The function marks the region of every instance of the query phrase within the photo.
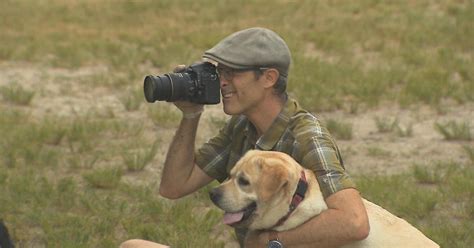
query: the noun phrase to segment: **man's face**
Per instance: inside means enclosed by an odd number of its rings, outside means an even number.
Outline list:
[[[264,89],[262,82],[260,82],[262,77],[257,77],[255,73],[255,69],[245,70],[234,70],[228,67],[219,64],[218,71],[220,80],[221,92],[223,98],[224,112],[230,115],[235,115],[240,114],[249,115],[258,110],[258,106],[264,98]]]

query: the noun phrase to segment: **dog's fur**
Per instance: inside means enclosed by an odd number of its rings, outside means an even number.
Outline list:
[[[12,242],[7,229],[3,221],[1,219],[0,222],[0,248],[12,248],[14,247],[13,242]]]
[[[237,163],[230,173],[230,179],[211,191],[210,195],[213,202],[227,213],[237,213],[243,210],[248,210],[243,220],[233,223],[234,227],[245,227],[251,230],[272,230],[281,231],[291,229],[298,226],[327,208],[318,184],[313,172],[302,167],[288,155],[279,152],[258,151],[254,150],[246,153]],[[369,217],[370,235],[364,240],[344,246],[344,247],[419,247],[427,248],[439,246],[406,221],[395,216],[379,206],[364,199],[364,203]],[[283,224],[275,227],[277,222],[288,213],[289,206],[301,175],[301,171],[304,171],[309,186],[304,199]]]

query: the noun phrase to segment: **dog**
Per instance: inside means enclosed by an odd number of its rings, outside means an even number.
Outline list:
[[[230,172],[230,178],[217,187],[210,191],[210,198],[216,206],[225,211],[223,220],[225,224],[240,228],[247,228],[251,231],[258,230],[269,230],[282,231],[291,229],[299,226],[328,208],[325,202],[315,175],[311,170],[305,169],[287,154],[279,152],[250,150],[236,164]],[[366,239],[342,246],[346,248],[405,247],[435,248],[439,246],[414,227],[404,220],[397,217],[381,207],[367,200],[363,199],[369,217],[370,233]]]
[[[14,246],[9,235],[9,233],[3,221],[4,220],[0,220],[0,248],[13,248]]]

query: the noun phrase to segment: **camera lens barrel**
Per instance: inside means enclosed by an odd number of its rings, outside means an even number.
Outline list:
[[[160,101],[167,100],[167,98],[171,96],[172,92],[171,86],[172,88],[171,82],[167,76],[166,75],[162,76],[157,76],[149,75],[145,77],[144,84],[144,94],[147,101],[151,103],[156,101]]]
[[[207,62],[190,65],[186,70],[179,73],[172,73],[155,76],[151,75],[146,76],[144,80],[144,94],[147,102],[152,103],[156,101],[166,101],[171,102],[183,100],[203,104],[216,104],[220,102],[220,85],[215,66]]]
[[[188,100],[188,92],[187,88],[191,87],[192,81],[186,73],[172,73],[156,76],[150,75],[145,77],[144,84],[144,92],[146,100],[151,103],[155,101],[164,101],[173,102],[179,100]]]

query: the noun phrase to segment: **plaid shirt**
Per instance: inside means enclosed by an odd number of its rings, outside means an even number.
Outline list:
[[[200,148],[196,154],[196,163],[205,173],[221,182],[227,179],[231,170],[235,164],[247,151],[252,149],[280,151],[288,154],[304,167],[312,170],[317,177],[323,196],[326,198],[333,193],[346,188],[354,188],[355,185],[345,170],[339,150],[326,128],[323,127],[315,116],[300,107],[296,101],[290,98],[285,105],[266,133],[258,139],[255,128],[245,116],[233,116],[220,131],[218,135],[211,139]],[[239,242],[242,248],[247,229],[235,229]]]
[[[313,171],[317,177],[322,193],[325,198],[338,191],[347,188],[355,188],[355,184],[346,172],[343,163],[338,147],[325,127],[323,127],[315,116],[300,107],[296,101],[290,98],[285,105],[266,133],[257,139],[256,131],[254,127],[246,117],[242,115],[232,117],[220,131],[218,135],[211,139],[200,148],[196,154],[196,163],[205,173],[221,182],[227,179],[230,171],[238,160],[249,150],[253,149],[278,151],[286,153],[291,156],[304,167]]]

